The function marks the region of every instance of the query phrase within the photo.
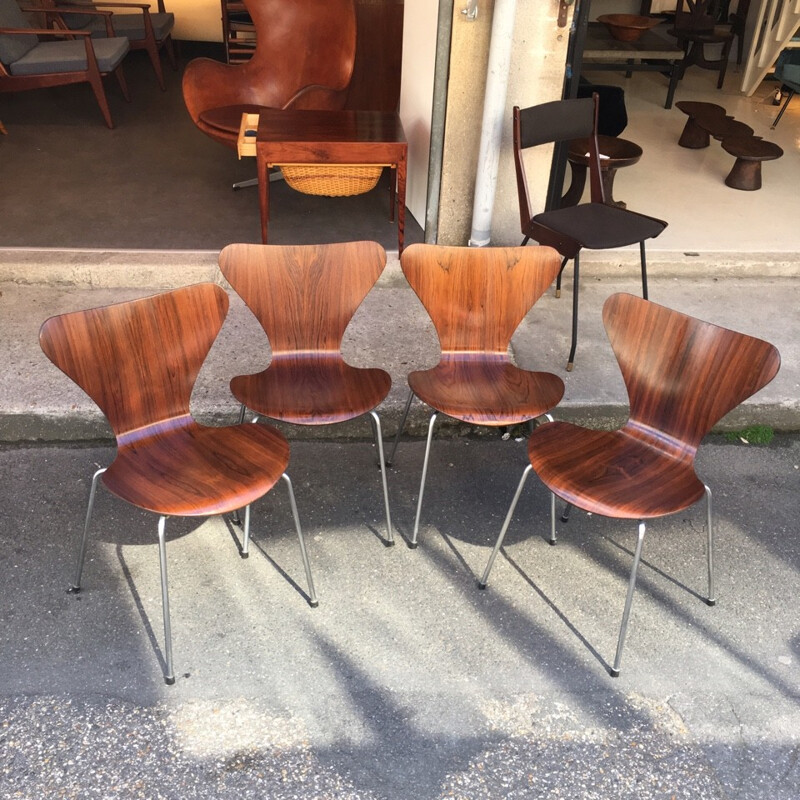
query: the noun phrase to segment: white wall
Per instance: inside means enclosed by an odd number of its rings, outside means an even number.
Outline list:
[[[428,169],[429,158],[438,13],[438,2],[434,0],[405,0],[404,11],[403,49],[400,106],[400,115],[409,146],[406,206],[415,219],[424,227],[426,215]]]
[[[182,40],[222,42],[221,17],[221,5],[220,0],[164,0],[167,11],[175,14],[174,38]],[[157,3],[150,0],[151,9],[157,10]]]

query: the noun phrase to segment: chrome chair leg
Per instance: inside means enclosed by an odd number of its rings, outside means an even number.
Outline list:
[[[98,480],[107,468],[101,468],[96,471],[93,476],[82,538],[79,547],[75,578],[72,584],[68,590],[68,593],[79,594],[83,566],[84,562],[88,536],[88,531],[93,511]]]
[[[392,525],[388,490],[387,467],[384,458],[384,452],[380,419],[375,411],[369,411],[375,440],[378,451],[381,476],[385,507],[387,530],[387,536],[389,545],[395,545]]]
[[[232,511],[231,520],[235,526],[241,526],[242,522],[239,513],[239,509]],[[241,406],[237,424],[243,424],[244,422],[246,412],[246,408],[245,404],[241,404]],[[246,547],[242,552],[243,557],[247,557]]]
[[[569,520],[570,513],[573,507],[572,503],[566,503],[561,515],[560,519],[562,523],[567,523]]]
[[[394,440],[392,449],[389,458],[386,462],[387,466],[392,466],[393,461],[400,437],[405,426],[412,401],[415,396],[413,390],[409,390],[409,394],[406,403],[403,415],[397,430]]]
[[[412,549],[416,548],[418,543],[418,534],[421,511],[430,453],[434,424],[437,417],[437,413],[433,412],[430,418],[422,473],[414,527],[411,541],[409,545]]]
[[[707,555],[708,577],[708,597],[706,601],[707,605],[712,606],[716,604],[714,576],[714,567],[713,558],[714,540],[712,518],[712,493],[709,487],[705,485],[706,498],[707,502]]]
[[[556,529],[556,499],[555,494],[551,491],[550,506],[550,512],[551,522],[550,537],[548,542],[551,546],[555,546],[557,544]],[[562,520],[564,519],[562,515]],[[569,508],[568,504],[567,508]]]
[[[485,589],[487,584],[489,574],[506,534],[525,483],[532,469],[532,465],[529,464],[524,471],[521,478],[504,521],[502,528],[491,554],[483,574],[478,585],[480,589]]]
[[[645,521],[640,521],[638,528],[638,538],[634,556],[633,566],[631,572],[621,626],[619,634],[616,652],[613,666],[610,671],[611,677],[618,677],[620,673],[620,664],[629,618],[636,581],[637,573],[641,557],[643,541],[646,529]]]
[[[245,515],[241,556],[244,559],[249,558],[250,529],[251,509],[250,503],[245,508]],[[238,517],[238,512],[236,512],[236,513]]]
[[[173,667],[173,659],[169,604],[167,574],[167,568],[165,538],[165,527],[166,517],[160,515],[158,525],[159,552],[162,601],[162,609],[165,639],[165,655],[166,669],[164,677],[166,685],[171,685],[175,683]]]
[[[319,605],[314,586],[309,562],[297,508],[291,480],[287,474],[283,473],[281,477],[286,481],[292,513],[300,545],[301,554],[306,575],[309,591],[309,603],[311,607],[316,607]]]

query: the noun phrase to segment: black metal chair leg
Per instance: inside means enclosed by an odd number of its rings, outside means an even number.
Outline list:
[[[564,257],[556,280],[556,286],[555,297],[560,299],[561,292],[561,288],[562,274],[567,263],[568,263],[569,259],[568,257]]]
[[[640,245],[641,275],[642,273],[642,294],[644,300],[648,299],[647,276],[646,269],[646,265],[645,242],[641,240]]]
[[[577,344],[578,318],[579,279],[579,254],[576,254],[574,258],[573,300],[572,327],[572,339],[570,352],[566,369],[568,372],[572,371],[574,364],[574,360]]]

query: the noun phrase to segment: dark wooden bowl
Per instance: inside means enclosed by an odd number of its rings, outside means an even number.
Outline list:
[[[613,38],[622,41],[630,42],[638,40],[643,33],[661,22],[659,18],[629,14],[606,14],[598,17],[597,21],[606,25]]]

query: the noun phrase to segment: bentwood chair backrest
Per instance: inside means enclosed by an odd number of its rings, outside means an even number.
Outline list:
[[[228,296],[221,287],[206,283],[136,301],[62,315],[49,319],[41,329],[40,341],[45,354],[95,401],[106,416],[118,438],[134,431],[189,415],[190,396],[199,371],[223,323],[228,307]]]
[[[654,431],[693,454],[702,439],[723,416],[772,380],[781,365],[777,348],[765,341],[709,323],[628,294],[616,294],[606,301],[603,311],[603,320],[627,388],[630,404],[630,425],[646,431]]]

